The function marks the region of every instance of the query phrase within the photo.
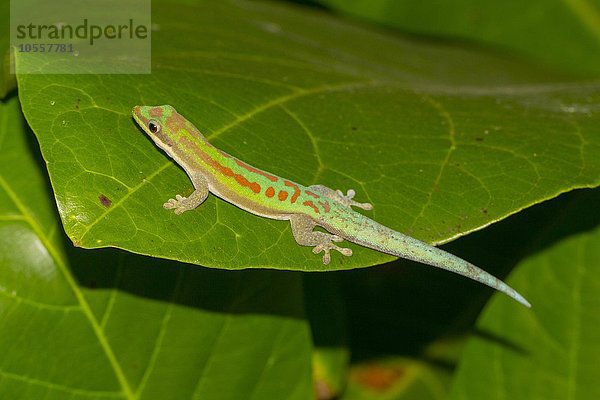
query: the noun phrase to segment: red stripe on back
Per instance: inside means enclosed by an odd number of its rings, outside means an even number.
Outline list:
[[[251,166],[241,161],[236,159],[235,161],[237,165],[249,171],[250,172],[260,175],[268,179],[273,182],[277,182],[279,178],[275,176],[258,169]]]
[[[186,137],[180,139],[188,146],[193,149],[196,154],[204,161],[211,166],[224,175],[229,177],[233,177],[241,186],[247,187],[255,193],[260,193],[261,187],[258,183],[254,182],[250,182],[247,178],[242,175],[235,173],[232,169],[221,164],[217,161],[212,158],[206,153],[200,149]]]

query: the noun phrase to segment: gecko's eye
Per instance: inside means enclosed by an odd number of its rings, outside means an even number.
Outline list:
[[[148,123],[148,129],[149,129],[151,133],[156,133],[160,130],[160,126],[156,121],[152,120],[151,119]]]

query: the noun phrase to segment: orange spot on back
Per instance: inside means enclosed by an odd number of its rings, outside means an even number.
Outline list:
[[[330,206],[328,202],[326,201],[319,201],[318,204],[322,206],[325,212],[328,213],[330,210]]]
[[[270,187],[266,190],[265,195],[270,198],[271,198],[275,195],[275,191],[273,187]]]
[[[249,171],[250,172],[260,175],[268,179],[273,182],[277,182],[279,178],[275,176],[258,169],[251,166],[241,161],[236,159],[235,161],[237,165]]]
[[[288,186],[294,188],[294,193],[291,197],[291,203],[295,203],[300,194],[300,190],[298,186],[294,183],[287,180],[284,181],[285,186]]]
[[[320,213],[318,207],[311,201],[305,201],[301,204],[310,207],[315,211],[315,213],[319,214]]]
[[[315,198],[319,198],[321,197],[317,194],[311,191],[306,190],[305,192],[306,194]]]
[[[278,195],[278,199],[281,201],[285,201],[286,200],[288,196],[288,192],[284,191],[279,191]]]

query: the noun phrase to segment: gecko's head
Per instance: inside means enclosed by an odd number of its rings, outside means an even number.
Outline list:
[[[141,128],[155,143],[159,147],[172,156],[180,151],[181,146],[175,145],[185,139],[192,140],[203,138],[202,134],[196,129],[192,123],[187,120],[181,115],[170,105],[164,105],[162,106],[135,106],[132,111],[133,118]]]
[[[165,136],[166,140],[170,133],[169,127],[172,125],[169,122],[172,116],[177,113],[173,107],[169,105],[164,105],[162,106],[135,106],[132,111],[133,118],[144,131],[144,132],[154,139],[154,136],[161,137]]]
[[[161,106],[135,106],[132,111],[133,118],[146,134],[163,150],[167,150],[173,146],[177,140],[179,129],[183,127],[187,121],[170,105],[163,105]]]

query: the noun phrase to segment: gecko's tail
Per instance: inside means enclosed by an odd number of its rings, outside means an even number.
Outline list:
[[[393,230],[372,220],[366,218],[354,226],[357,232],[347,226],[342,235],[346,239],[357,244],[400,257],[430,265],[456,273],[477,281],[504,293],[528,308],[532,305],[520,294],[502,281],[474,265],[452,254],[411,237]],[[378,233],[374,235],[363,235],[366,230]]]

